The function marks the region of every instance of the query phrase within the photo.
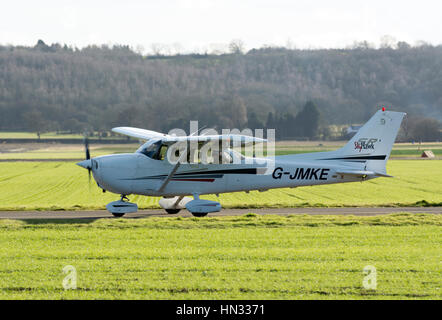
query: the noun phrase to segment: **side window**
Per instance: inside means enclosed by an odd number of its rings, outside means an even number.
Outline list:
[[[164,160],[166,156],[167,152],[167,148],[168,149],[166,145],[162,145],[160,148],[156,159],[159,160]]]

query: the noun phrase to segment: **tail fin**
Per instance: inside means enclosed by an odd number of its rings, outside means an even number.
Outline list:
[[[336,152],[344,159],[366,161],[366,169],[385,174],[386,170],[385,166],[390,154],[405,113],[379,110],[366,124],[362,126],[352,139],[343,147]]]

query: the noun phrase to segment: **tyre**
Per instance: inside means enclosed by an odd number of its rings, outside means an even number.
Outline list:
[[[181,209],[165,209],[165,211],[169,214],[175,214],[179,213]]]
[[[196,217],[203,217],[207,215],[209,213],[205,212],[207,213],[192,212],[192,215]]]
[[[118,217],[123,217],[125,213],[112,213],[113,216]]]

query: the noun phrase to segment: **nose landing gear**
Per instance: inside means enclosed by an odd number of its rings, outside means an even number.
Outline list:
[[[195,199],[191,201],[186,204],[186,209],[191,212],[193,216],[198,217],[203,217],[212,212],[219,212],[221,209],[221,204],[215,201],[205,200],[199,198],[199,194],[193,194],[194,198]]]
[[[125,215],[123,214],[129,213],[133,213],[138,211],[138,207],[136,203],[133,203],[129,202],[129,200],[126,195],[121,195],[121,199],[117,201],[112,202],[106,205],[107,210],[111,213],[116,217],[121,217]]]

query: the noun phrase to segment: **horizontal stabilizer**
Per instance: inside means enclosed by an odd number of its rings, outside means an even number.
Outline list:
[[[372,171],[358,170],[347,170],[345,171],[338,171],[335,173],[342,175],[361,176],[361,177],[365,176],[382,177],[393,177],[393,176],[382,173]]]

